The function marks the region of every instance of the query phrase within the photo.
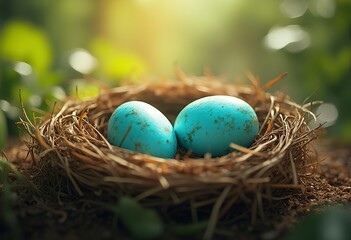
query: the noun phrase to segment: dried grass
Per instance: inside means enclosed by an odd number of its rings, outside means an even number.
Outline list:
[[[88,192],[103,193],[100,197],[130,195],[147,206],[168,207],[180,206],[185,203],[190,205],[191,216],[196,220],[199,209],[208,205],[211,209],[208,227],[204,238],[211,238],[218,219],[237,203],[244,202],[251,206],[251,214],[253,222],[257,215],[264,219],[264,199],[272,201],[286,198],[281,189],[303,189],[299,176],[308,174],[314,170],[316,162],[310,142],[318,136],[318,129],[309,129],[307,122],[315,117],[306,106],[300,106],[283,94],[272,95],[264,91],[285,76],[283,74],[261,88],[256,77],[249,75],[252,85],[248,86],[226,84],[213,78],[188,78],[178,71],[180,80],[121,87],[104,91],[100,96],[91,100],[68,99],[40,120],[39,125],[30,121],[25,111],[23,125],[30,136],[29,148],[37,168],[45,178],[50,179],[57,175],[64,176],[72,183],[77,193],[82,196]],[[237,151],[218,158],[205,157],[201,159],[195,159],[186,154],[178,153],[176,159],[164,159],[137,153],[111,146],[105,137],[108,119],[116,107],[127,101],[140,100],[150,103],[163,112],[172,122],[184,106],[196,99],[206,96],[222,94],[240,97],[250,103],[257,113],[260,124],[259,134],[251,148],[244,148],[233,143],[231,147]]]

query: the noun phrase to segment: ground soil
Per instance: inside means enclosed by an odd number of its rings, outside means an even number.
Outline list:
[[[342,204],[351,205],[351,147],[325,141],[317,145],[319,155],[319,165],[316,173],[300,178],[304,187],[302,191],[292,190],[286,193],[289,197],[274,204],[267,204],[264,219],[258,218],[253,221],[252,217],[243,215],[239,218],[221,222],[217,227],[214,235],[214,239],[271,239],[282,239],[287,232],[307,213],[324,205]],[[11,211],[15,214],[17,221],[17,228],[13,231],[18,231],[23,239],[132,239],[120,225],[116,216],[111,212],[90,206],[80,199],[63,195],[55,199],[49,191],[39,196],[22,189],[13,192],[11,198]],[[26,152],[25,147],[15,141],[6,152],[7,158],[21,171],[31,177],[27,170],[30,165],[30,158],[26,158]],[[14,239],[7,221],[0,219],[0,239]],[[177,237],[167,232],[160,239],[178,239]],[[201,238],[203,232],[190,238]]]

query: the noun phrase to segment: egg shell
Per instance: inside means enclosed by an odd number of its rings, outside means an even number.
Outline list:
[[[210,152],[214,157],[221,156],[233,151],[230,147],[230,143],[234,143],[248,148],[253,142],[258,133],[259,128],[259,124],[257,116],[253,108],[246,102],[236,97],[219,95],[206,97],[196,100],[188,105],[180,112],[175,121],[174,127],[179,144],[186,149],[197,155],[203,155]]]
[[[165,158],[174,158],[177,150],[177,139],[172,125],[169,121],[158,109],[147,103],[139,101],[132,101],[124,103],[115,109],[108,122],[107,137],[111,144],[123,148],[142,153],[145,153],[153,156]]]

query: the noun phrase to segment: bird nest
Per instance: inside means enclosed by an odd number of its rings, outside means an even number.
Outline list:
[[[53,171],[69,180],[75,191],[77,196],[83,196],[89,192],[111,197],[116,197],[128,195],[147,206],[164,207],[174,207],[187,205],[193,217],[204,207],[210,208],[209,216],[212,222],[225,215],[235,204],[244,202],[253,213],[258,215],[263,214],[266,200],[278,200],[285,197],[283,189],[301,189],[300,176],[310,172],[316,162],[310,142],[318,136],[316,129],[309,128],[308,123],[314,116],[307,105],[302,106],[295,103],[282,93],[273,95],[264,91],[284,76],[280,76],[263,87],[259,86],[258,81],[251,78],[252,84],[248,86],[227,84],[222,81],[204,78],[189,78],[181,77],[181,81],[170,81],[120,87],[103,91],[98,97],[88,100],[80,100],[76,98],[69,98],[60,105],[55,107],[53,111],[40,119],[40,123],[33,123],[24,113],[23,125],[31,137],[29,148],[38,170],[50,165],[50,171],[45,172],[47,180],[53,176]],[[257,114],[260,125],[259,134],[250,148],[245,148],[232,143],[231,147],[236,150],[224,156],[213,158],[209,155],[197,159],[185,152],[179,151],[175,159],[165,159],[126,150],[112,145],[106,140],[107,123],[115,108],[127,101],[140,100],[155,106],[172,122],[183,107],[194,100],[211,95],[228,95],[238,97],[248,102],[254,109]]]

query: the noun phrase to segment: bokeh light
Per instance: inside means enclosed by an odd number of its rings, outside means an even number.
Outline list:
[[[306,0],[283,0],[280,6],[282,13],[291,18],[297,18],[303,16],[306,12],[308,8],[308,1]]]
[[[69,62],[73,69],[83,74],[88,74],[92,72],[96,67],[97,66],[97,62],[96,58],[92,56],[89,52],[83,49],[77,49],[70,55],[69,60]]]
[[[318,117],[317,118],[317,124],[322,124],[322,127],[329,127],[336,123],[337,120],[339,115],[337,107],[334,104],[330,103],[323,103],[317,108],[315,113]]]
[[[264,40],[265,45],[269,48],[274,50],[278,50],[284,48],[291,52],[298,52],[303,50],[307,48],[310,44],[310,38],[309,34],[305,31],[298,25],[291,25],[283,27],[273,27],[266,36]]]
[[[31,65],[28,64],[24,62],[16,62],[14,66],[14,70],[19,73],[19,74],[24,76],[28,76],[32,74],[32,69]]]

